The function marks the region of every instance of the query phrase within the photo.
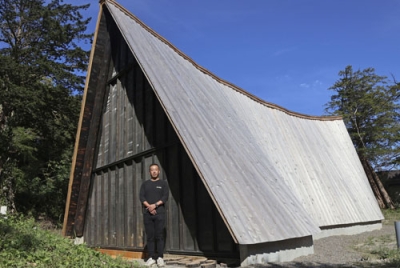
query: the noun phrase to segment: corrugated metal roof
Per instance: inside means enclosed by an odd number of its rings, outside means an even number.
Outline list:
[[[280,107],[263,101],[239,88],[217,77],[198,65],[116,3],[106,1],[105,3],[153,88],[169,118],[235,239],[241,244],[250,244],[288,239],[310,235],[319,231],[318,226],[326,226],[379,220],[383,218],[343,122],[339,118],[312,117],[291,112]]]

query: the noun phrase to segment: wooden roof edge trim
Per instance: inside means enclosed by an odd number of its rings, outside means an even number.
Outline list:
[[[66,237],[66,232],[68,221],[70,202],[72,191],[72,187],[74,179],[74,172],[76,164],[77,152],[78,152],[80,139],[82,122],[83,122],[84,110],[86,104],[87,94],[92,66],[94,55],[95,48],[98,34],[98,31],[102,14],[102,4],[100,0],[100,8],[96,25],[96,28],[91,49],[89,63],[87,72],[86,77],[84,91],[82,98],[81,108],[75,140],[74,150],[72,158],[72,162],[70,170],[70,175],[69,179],[68,190],[65,209],[64,216],[63,226],[62,231],[62,235]]]
[[[179,55],[189,62],[196,68],[200,71],[216,80],[218,82],[229,87],[238,92],[267,107],[281,111],[289,115],[304,119],[312,120],[327,121],[331,121],[340,120],[344,119],[340,116],[314,116],[291,111],[281,106],[265,101],[243,89],[237,86],[232,83],[220,78],[205,68],[201,66],[188,56],[159,34],[144,23],[138,18],[114,0],[100,0],[103,2],[108,2],[119,8],[121,11],[131,18],[140,25],[147,31],[162,42],[164,43],[177,53]]]

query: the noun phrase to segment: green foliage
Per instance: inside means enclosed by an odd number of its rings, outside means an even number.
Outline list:
[[[46,1],[42,0],[0,0],[0,17],[1,21],[0,34],[0,41],[6,45],[1,54],[12,57],[12,63],[11,68],[22,68],[27,72],[20,74],[15,74],[22,78],[19,84],[24,86],[26,81],[32,81],[36,83],[46,79],[59,86],[66,88],[77,90],[82,88],[83,77],[76,75],[76,71],[86,71],[87,52],[81,49],[78,42],[89,42],[90,35],[84,33],[90,19],[84,19],[80,13],[80,9],[87,9],[89,5],[75,6],[68,4],[64,4],[59,0]]]
[[[32,219],[24,219],[16,217],[0,218],[0,255],[0,267],[66,267],[70,268],[77,267],[115,267],[119,268],[132,267],[138,267],[138,265],[119,259],[115,259],[89,248],[85,245],[75,245],[69,240],[60,236],[54,232],[41,229]]]
[[[336,92],[331,98],[330,102],[326,104],[326,112],[332,115],[338,115],[342,116],[359,156],[368,160],[377,168],[390,169],[400,164],[399,158],[400,152],[400,85],[393,81],[391,84],[387,77],[376,75],[374,68],[369,68],[362,70],[353,71],[352,66],[347,66],[344,70],[339,72],[340,79],[329,89]]]
[[[394,221],[400,221],[400,208],[396,208],[398,209],[383,209],[382,212],[384,216],[385,219],[384,219],[383,223],[388,224],[389,224],[393,225]]]
[[[370,253],[376,256],[377,259],[384,260],[389,260],[393,263],[394,262],[398,263],[400,260],[400,251],[396,249],[390,249],[386,247],[380,247],[380,248],[373,250]]]
[[[70,163],[80,108],[81,97],[88,60],[89,52],[82,49],[80,45],[90,42],[91,35],[85,33],[89,19],[84,19],[79,12],[89,5],[76,6],[65,4],[59,0],[0,0],[0,72],[0,201],[12,208],[24,213],[30,213],[36,216],[41,215],[57,220],[61,217],[64,206],[69,175]]]
[[[358,262],[354,264],[354,267],[400,267],[400,252],[397,248],[396,238],[394,234],[387,235],[375,236],[370,236],[364,241],[355,240],[357,244],[353,245],[352,249],[363,254],[362,262]],[[381,211],[384,214],[385,218],[384,224],[389,224],[393,227],[393,219],[399,218],[400,214],[400,209],[393,210],[389,209],[386,209]]]
[[[33,129],[26,128],[20,127],[15,127],[13,130],[12,140],[11,145],[12,143],[14,147],[13,149],[19,152],[23,161],[34,160],[35,158],[34,154],[37,149],[35,146],[35,139],[37,136]]]
[[[38,176],[33,178],[29,177],[17,181],[17,187],[18,191],[17,195],[17,199],[20,211],[32,214],[36,217],[42,214],[46,218],[61,223],[68,189],[68,176],[71,164],[70,151],[65,151],[62,158],[56,161],[51,160],[47,162],[47,166],[41,170],[42,176]]]

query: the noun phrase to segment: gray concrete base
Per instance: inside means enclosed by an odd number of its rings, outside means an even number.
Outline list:
[[[0,206],[0,214],[2,215],[6,215],[7,213],[7,206]]]
[[[375,222],[371,222],[355,224],[343,225],[328,226],[320,227],[321,231],[321,232],[314,235],[313,234],[313,239],[316,240],[326,237],[338,235],[353,235],[365,232],[371,231],[378,230],[382,228],[382,223],[381,221],[377,221]]]
[[[79,245],[84,243],[84,237],[83,236],[81,237],[77,237],[74,239],[74,243],[75,245]]]
[[[272,262],[282,262],[291,261],[296,258],[302,256],[313,254],[314,250],[312,236],[308,236],[304,237],[279,241],[256,244],[244,245],[239,245],[240,253],[240,258],[241,266],[247,266],[255,264],[260,264]]]

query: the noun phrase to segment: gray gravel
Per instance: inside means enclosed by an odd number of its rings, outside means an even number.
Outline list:
[[[375,258],[368,253],[374,249],[379,249],[383,247],[392,249],[396,249],[397,247],[394,224],[384,224],[380,230],[379,230],[353,235],[332,236],[314,241],[314,254],[297,258],[293,261],[279,264],[255,265],[255,267],[377,267],[386,265],[384,261]]]

